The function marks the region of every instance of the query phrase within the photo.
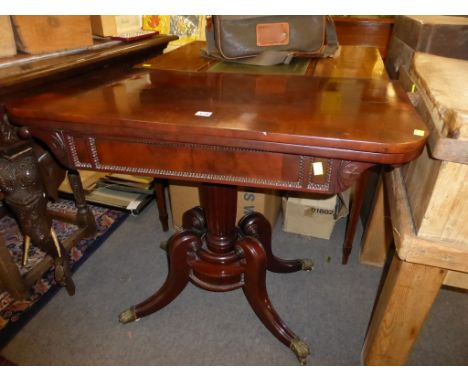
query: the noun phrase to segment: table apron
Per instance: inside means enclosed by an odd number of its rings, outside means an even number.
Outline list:
[[[73,168],[141,175],[163,178],[267,188],[330,194],[340,192],[349,187],[354,179],[363,171],[373,164],[368,163],[348,161],[308,156],[220,146],[170,142],[164,141],[124,140],[100,137],[84,137],[65,134],[65,147]]]

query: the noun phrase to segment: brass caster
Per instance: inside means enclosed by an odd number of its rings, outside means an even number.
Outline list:
[[[310,350],[308,345],[304,342],[298,338],[296,336],[291,342],[289,347],[295,354],[298,360],[301,365],[306,365],[308,355],[310,355]]]
[[[314,268],[314,262],[310,259],[303,259],[301,260],[302,266],[302,270],[307,271],[312,271]]]
[[[160,244],[160,248],[165,251],[169,250],[168,249],[168,241],[162,241]]]
[[[136,315],[135,311],[133,307],[132,307],[122,312],[119,316],[119,322],[123,324],[129,323],[137,320],[138,319]]]

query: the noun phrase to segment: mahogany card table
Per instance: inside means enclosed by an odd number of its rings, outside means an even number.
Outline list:
[[[281,319],[269,299],[266,287],[266,272],[294,272],[311,267],[307,260],[283,260],[273,254],[271,246],[271,226],[259,212],[246,215],[235,225],[237,185],[314,193],[333,194],[344,191],[367,169],[377,164],[400,165],[418,157],[427,139],[427,129],[398,85],[382,76],[368,77],[357,75],[350,77],[326,75],[320,76],[210,71],[213,62],[199,56],[197,43],[175,53],[163,55],[124,74],[94,74],[65,82],[44,92],[10,102],[6,105],[9,121],[21,127],[20,133],[23,138],[33,137],[46,144],[66,168],[144,175],[160,178],[195,181],[200,183],[201,206],[186,212],[183,218],[183,230],[172,235],[167,246],[169,269],[166,281],[158,291],[144,301],[124,311],[120,316],[121,322],[127,323],[162,309],[180,294],[189,281],[206,290],[220,292],[242,288],[252,308],[264,325],[304,363],[310,349]],[[333,60],[320,69],[333,71]]]

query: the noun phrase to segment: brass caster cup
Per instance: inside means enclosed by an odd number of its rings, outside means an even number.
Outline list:
[[[160,248],[165,251],[169,250],[168,249],[168,241],[162,241],[160,244]]]
[[[306,365],[307,361],[307,358],[310,354],[310,349],[308,345],[304,342],[298,338],[294,338],[291,342],[289,347],[295,354],[298,360],[301,365]]]
[[[302,270],[307,271],[312,271],[314,268],[314,262],[310,259],[303,259],[301,260],[302,266]]]
[[[119,319],[120,323],[124,324],[132,322],[137,320],[137,317],[135,311],[133,307],[131,307],[123,312],[119,315]]]

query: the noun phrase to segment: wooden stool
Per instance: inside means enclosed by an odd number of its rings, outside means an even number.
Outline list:
[[[363,362],[367,365],[403,365],[406,361],[417,338],[426,317],[447,275],[449,270],[468,273],[468,248],[462,245],[436,240],[424,239],[416,235],[400,168],[385,175],[386,188],[388,195],[394,235],[398,256],[394,257],[387,276],[373,315],[363,350]]]
[[[405,363],[427,315],[442,284],[459,287],[468,286],[468,226],[465,221],[468,208],[468,122],[464,83],[468,80],[468,62],[416,52],[405,82],[409,84],[406,88],[411,94],[414,103],[431,132],[425,149],[420,157],[410,164],[385,175],[384,180],[397,255],[393,259],[373,315],[363,352],[363,362],[370,365],[400,365]],[[377,255],[370,253],[379,250],[374,238],[384,236],[385,204],[381,202],[376,214],[371,218],[371,230],[382,234],[366,236],[364,255],[384,263],[388,248],[385,244]]]

